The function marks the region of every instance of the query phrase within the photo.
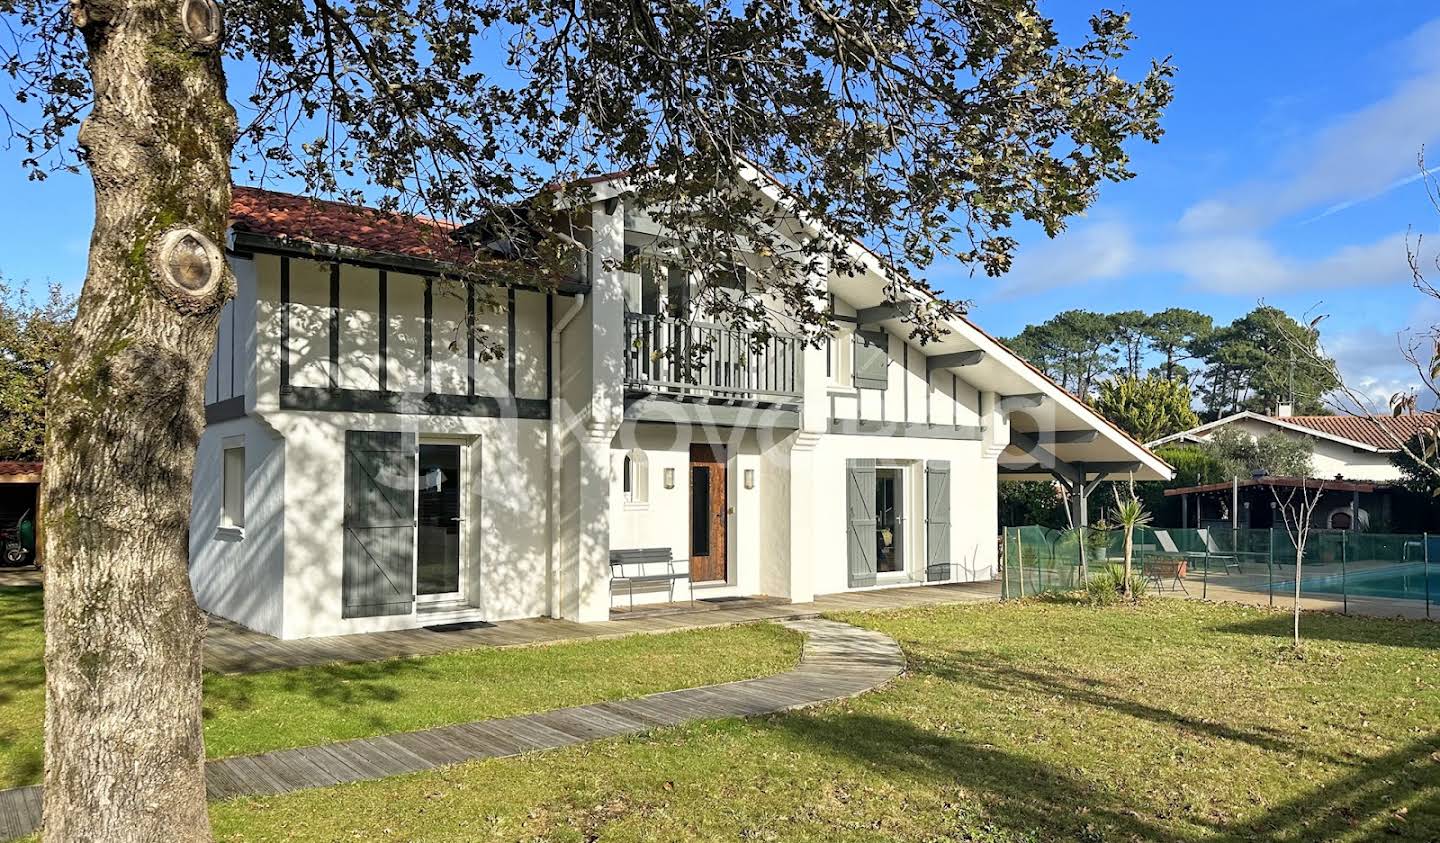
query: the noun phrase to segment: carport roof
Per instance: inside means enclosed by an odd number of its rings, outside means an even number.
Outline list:
[[[42,463],[38,461],[0,461],[0,483],[39,483]]]

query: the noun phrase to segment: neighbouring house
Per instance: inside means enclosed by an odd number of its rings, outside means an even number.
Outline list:
[[[1274,434],[1307,441],[1312,447],[1310,480],[1325,480],[1324,498],[1315,511],[1315,528],[1420,532],[1427,531],[1430,508],[1399,487],[1403,475],[1391,460],[1400,449],[1397,445],[1440,423],[1440,415],[1429,413],[1364,417],[1351,415],[1293,416],[1282,406],[1274,416],[1243,411],[1149,443],[1150,449],[1173,443],[1203,443],[1221,429],[1236,429],[1255,437]],[[1276,488],[1283,496],[1292,488],[1299,488],[1299,479],[1287,477],[1242,477],[1237,481],[1166,490],[1165,495],[1180,498],[1181,525],[1259,527],[1280,526],[1273,513]]]
[[[197,456],[191,527],[191,578],[201,608],[283,639],[541,616],[596,622],[629,601],[629,589],[611,581],[613,552],[659,548],[688,578],[636,585],[635,603],[766,595],[797,602],[848,590],[989,579],[997,573],[996,484],[1001,479],[1059,479],[1078,493],[1106,477],[1169,478],[1171,468],[962,317],[942,340],[919,346],[882,292],[888,278],[881,262],[854,245],[868,271],[852,277],[815,275],[816,295],[827,296],[842,329],[821,348],[780,336],[758,351],[732,330],[687,319],[686,306],[697,279],[672,269],[626,273],[614,259],[644,253],[664,268],[665,236],[617,178],[596,180],[592,203],[575,209],[587,257],[576,273],[552,288],[512,286],[501,291],[499,312],[478,308],[486,277],[455,271],[469,257],[454,228],[430,221],[249,188],[236,188],[229,251],[239,291],[221,315],[218,345],[205,386],[207,425]],[[680,367],[654,352],[670,343],[712,341],[714,352],[698,370]],[[762,257],[745,253],[717,271],[733,284],[753,284]],[[505,349],[499,359],[487,359],[465,326],[472,317]],[[779,187],[757,172],[743,187],[777,199]]]
[[[1391,483],[1401,480],[1401,472],[1393,464],[1391,458],[1400,450],[1397,443],[1407,441],[1421,431],[1440,423],[1440,414],[1426,413],[1396,416],[1291,416],[1282,406],[1276,415],[1240,412],[1146,444],[1152,449],[1172,443],[1205,442],[1220,429],[1237,429],[1255,437],[1276,434],[1308,441],[1313,449],[1311,461],[1313,477]]]

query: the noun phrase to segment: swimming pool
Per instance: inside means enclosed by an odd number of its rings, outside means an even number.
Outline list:
[[[1425,563],[1409,563],[1374,569],[1350,571],[1344,575],[1334,574],[1316,577],[1303,577],[1301,594],[1346,594],[1350,596],[1424,600],[1427,595],[1427,575]],[[1428,590],[1432,599],[1440,601],[1440,565],[1430,565],[1428,573]],[[1273,589],[1277,592],[1293,588],[1294,580],[1282,583],[1276,582]]]

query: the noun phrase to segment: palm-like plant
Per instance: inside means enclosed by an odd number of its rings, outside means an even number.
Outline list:
[[[1126,599],[1132,599],[1132,562],[1135,528],[1151,524],[1152,514],[1146,510],[1136,495],[1132,476],[1128,485],[1128,496],[1122,498],[1118,484],[1112,487],[1116,503],[1111,513],[1113,522],[1123,531],[1123,592]]]

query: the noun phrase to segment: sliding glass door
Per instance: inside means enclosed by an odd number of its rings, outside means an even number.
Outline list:
[[[462,590],[461,564],[463,533],[462,489],[463,485],[463,456],[461,445],[422,442],[419,446],[417,466],[417,488],[416,589],[420,601],[439,601],[458,598]]]

